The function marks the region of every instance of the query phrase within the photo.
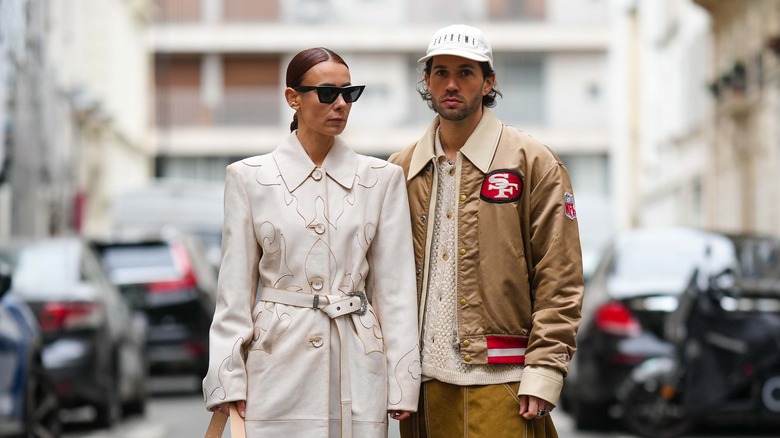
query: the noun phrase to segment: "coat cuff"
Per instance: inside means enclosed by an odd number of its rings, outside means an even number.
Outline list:
[[[563,384],[563,374],[559,371],[548,367],[534,366],[529,365],[524,367],[521,380],[518,391],[518,395],[530,395],[544,400],[557,406]]]

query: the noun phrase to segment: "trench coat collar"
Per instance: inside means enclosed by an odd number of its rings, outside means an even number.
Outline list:
[[[460,151],[468,160],[484,173],[488,172],[501,135],[503,124],[488,107],[483,107],[483,116],[474,131]],[[435,137],[439,124],[439,117],[436,117],[431,123],[423,136],[418,143],[413,153],[408,176],[409,181],[417,174],[430,162],[436,158],[434,147]]]
[[[293,192],[309,177],[316,167],[298,139],[296,133],[292,132],[272,153],[273,158],[288,190]],[[358,161],[358,156],[348,145],[337,136],[323,163],[322,168],[328,177],[347,189],[351,189],[356,176]]]

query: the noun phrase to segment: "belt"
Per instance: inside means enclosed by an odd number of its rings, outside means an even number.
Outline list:
[[[340,346],[340,355],[339,359],[340,377],[341,438],[352,438],[352,419],[351,388],[347,348],[345,348],[344,336],[352,331],[346,325],[350,318],[338,318],[341,316],[354,313],[360,315],[366,314],[368,301],[364,291],[351,292],[344,295],[314,295],[271,288],[263,287],[260,299],[264,301],[320,310],[327,314],[332,320],[338,334]]]
[[[223,434],[228,418],[229,417],[216,409],[213,413],[204,438],[221,438]],[[230,403],[230,433],[232,438],[245,438],[244,420],[239,414],[234,403]]]
[[[368,303],[366,295],[363,291],[350,292],[345,295],[314,295],[264,287],[261,292],[261,300],[271,302],[307,308],[318,309],[326,313],[329,317],[333,318],[352,313],[358,313],[360,316],[366,313]]]

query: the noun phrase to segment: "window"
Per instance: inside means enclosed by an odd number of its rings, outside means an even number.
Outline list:
[[[497,88],[503,94],[503,98],[499,97],[494,111],[498,117],[507,124],[519,126],[531,124],[543,124],[545,120],[544,63],[542,58],[505,55],[500,53],[493,56],[496,60],[494,66],[497,77]]]

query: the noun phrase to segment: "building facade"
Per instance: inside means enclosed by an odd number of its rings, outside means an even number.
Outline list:
[[[0,123],[5,127],[3,155],[5,161],[0,182],[0,238],[15,236],[42,236],[78,232],[90,235],[107,235],[111,229],[110,206],[112,197],[126,187],[137,185],[153,176],[154,159],[151,147],[151,130],[152,64],[146,38],[146,29],[152,18],[151,2],[147,0],[71,0],[67,2],[38,0],[1,0],[0,7],[1,30],[0,47],[0,74],[4,87],[0,95]]]
[[[613,107],[613,147],[615,192],[619,228],[667,225],[685,225],[729,232],[780,234],[780,188],[774,176],[780,169],[780,3],[770,0],[661,0],[650,2],[619,0],[613,3],[613,62],[611,72],[617,98]]]
[[[706,131],[713,113],[713,101],[707,89],[711,53],[708,35],[709,20],[705,12],[689,0],[662,0],[647,2],[632,0],[617,0],[612,3],[612,33],[610,77],[615,98],[611,108],[612,132],[613,181],[618,229],[624,229],[651,226],[682,225],[697,227],[711,226],[707,203],[711,170],[710,140]]]
[[[223,180],[225,165],[239,158],[269,152],[288,134],[293,113],[283,100],[285,66],[300,49],[323,45],[341,54],[350,66],[352,82],[368,85],[362,97],[353,107],[344,139],[358,152],[384,158],[418,138],[434,115],[415,91],[422,77],[416,60],[423,55],[433,33],[445,24],[462,23],[480,27],[493,45],[498,85],[504,96],[494,110],[501,119],[531,133],[559,153],[570,168],[578,198],[583,235],[585,247],[593,248],[610,233],[610,192],[607,61],[609,39],[608,0],[471,0],[467,1],[433,0],[422,2],[410,0],[159,0],[150,39],[155,55],[155,101],[157,177]]]
[[[738,0],[726,2],[707,0],[695,0],[696,4],[705,9],[711,20],[709,35],[714,54],[709,65],[709,88],[716,106],[706,130],[711,147],[710,155],[711,165],[708,183],[710,190],[707,197],[706,212],[709,224],[721,229],[780,235],[780,187],[775,176],[780,170],[780,2],[769,0]]]

